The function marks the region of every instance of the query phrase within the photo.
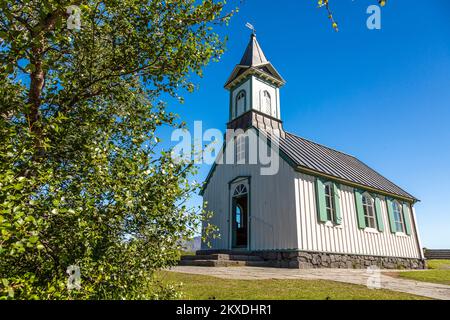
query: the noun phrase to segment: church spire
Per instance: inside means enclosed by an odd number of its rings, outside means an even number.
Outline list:
[[[268,62],[256,38],[256,34],[252,33],[248,44],[245,52],[239,64],[239,65],[251,67],[263,64],[267,64]]]
[[[225,88],[230,91],[230,95],[229,122],[227,127],[231,129],[241,129],[245,130],[251,127],[255,127],[267,131],[272,131],[277,130],[284,136],[280,112],[280,93],[279,89],[285,84],[284,80],[266,57],[257,40],[254,32],[253,32],[240,62],[235,67],[231,75],[225,84]]]
[[[234,69],[231,75],[225,84],[225,88],[230,89],[244,77],[248,76],[250,74],[254,74],[278,87],[284,86],[285,81],[266,57],[256,38],[256,34],[253,32],[250,36],[250,40],[243,55],[239,64]]]

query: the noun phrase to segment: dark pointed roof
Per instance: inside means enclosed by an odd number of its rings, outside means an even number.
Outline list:
[[[247,74],[254,73],[268,80],[273,82],[279,86],[284,85],[285,81],[273,66],[267,59],[257,40],[256,35],[252,34],[249,42],[244,53],[240,62],[234,69],[231,75],[227,81],[225,85],[226,88],[231,87],[233,83],[236,79],[240,79]]]
[[[264,64],[268,63],[268,62],[256,38],[256,34],[252,34],[244,54],[240,62],[240,65],[244,66],[248,66],[250,67],[262,64]]]

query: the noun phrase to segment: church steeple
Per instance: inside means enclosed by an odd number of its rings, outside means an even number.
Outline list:
[[[285,83],[285,81],[273,66],[267,59],[257,40],[256,35],[252,33],[248,44],[239,64],[235,67],[231,75],[225,84],[225,88],[229,89],[235,81],[238,78],[248,71],[253,71],[261,74],[261,76],[266,78],[271,81],[279,87],[283,86]]]
[[[269,131],[276,129],[282,131],[282,125],[280,113],[280,104],[279,89],[285,84],[284,80],[266,57],[258,42],[254,33],[252,33],[248,44],[240,62],[235,68],[225,84],[225,88],[230,91],[230,121],[227,127],[235,129],[239,128],[244,130],[252,126]]]
[[[268,62],[256,38],[256,36],[253,32],[251,35],[250,41],[242,58],[239,64],[239,65],[246,66],[255,66],[268,63]]]

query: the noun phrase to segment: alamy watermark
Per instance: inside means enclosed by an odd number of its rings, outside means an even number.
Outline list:
[[[66,273],[69,275],[67,281],[67,288],[69,291],[72,290],[80,290],[81,288],[81,274],[80,267],[75,265],[72,265],[67,268]]]
[[[371,289],[381,289],[381,271],[379,267],[375,265],[373,265],[368,267],[366,272],[369,276],[366,283],[368,288]]]
[[[279,145],[281,132],[278,130],[271,130],[270,132],[254,130],[228,129],[225,135],[218,129],[209,129],[203,132],[202,121],[195,121],[193,134],[185,129],[178,129],[174,131],[171,136],[171,142],[178,142],[172,151],[172,158],[176,163],[189,162],[193,161],[196,164],[206,164],[210,165],[214,164],[241,165],[245,164],[252,165],[260,165],[260,175],[276,175],[279,170]]]
[[[78,6],[74,5],[70,5],[72,6],[67,7],[66,12],[69,16],[67,20],[67,28],[70,30],[75,30],[79,31],[81,28],[81,10]]]
[[[380,6],[376,5],[371,5],[367,8],[366,13],[370,15],[367,19],[366,24],[367,28],[370,30],[380,30],[381,28],[381,10]]]

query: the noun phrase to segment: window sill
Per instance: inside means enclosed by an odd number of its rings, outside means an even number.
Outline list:
[[[395,235],[401,237],[409,237],[403,232],[396,232]]]
[[[376,229],[372,228],[366,228],[365,227],[364,232],[377,234],[380,232]]]
[[[327,227],[332,228],[343,228],[343,226],[341,225],[336,224],[332,223],[334,222],[328,221],[323,224]]]

